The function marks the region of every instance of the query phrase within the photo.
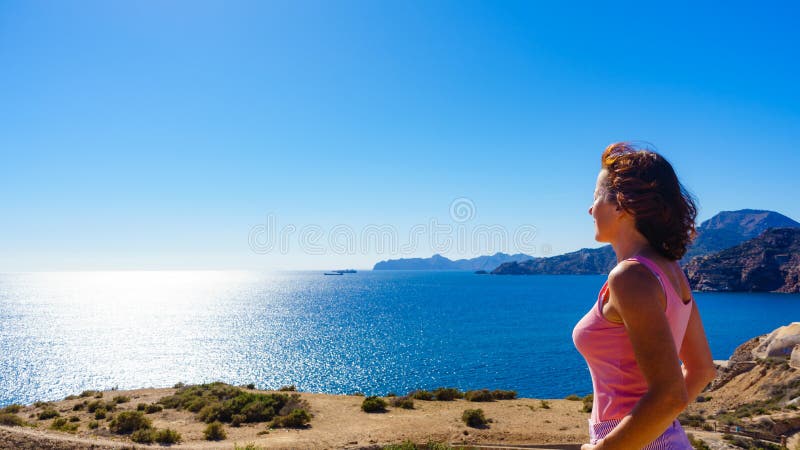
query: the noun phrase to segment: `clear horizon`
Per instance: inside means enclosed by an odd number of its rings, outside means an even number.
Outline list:
[[[549,256],[597,246],[589,210],[602,148],[617,140],[645,141],[671,161],[680,179],[699,201],[698,224],[721,211],[763,208],[800,220],[797,142],[800,138],[800,63],[793,57],[800,33],[794,25],[800,6],[788,3],[759,8],[741,2],[724,6],[682,5],[666,9],[634,3],[611,6],[476,2],[199,2],[139,3],[7,1],[0,4],[0,191],[5,213],[0,225],[0,272],[71,270],[290,270],[369,269],[380,260],[442,255],[454,260],[499,252]],[[433,235],[452,241],[448,247]]]

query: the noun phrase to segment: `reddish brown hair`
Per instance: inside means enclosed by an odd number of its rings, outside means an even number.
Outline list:
[[[635,148],[632,144],[625,142],[610,144],[601,155],[601,168],[607,171],[606,186],[606,198],[617,204],[634,217],[636,229],[646,237],[652,247],[662,255],[672,260],[679,260],[685,255],[687,248],[697,234],[695,224],[697,210],[694,199],[679,181],[670,163],[661,155],[653,151]]]

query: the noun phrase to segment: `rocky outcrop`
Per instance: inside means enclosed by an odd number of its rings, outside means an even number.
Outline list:
[[[558,274],[607,274],[617,263],[616,256],[611,246],[607,245],[602,247],[594,249],[585,248],[577,251],[547,258],[538,258],[521,262],[511,262],[503,264],[493,270],[492,274],[509,275]]]
[[[800,293],[800,228],[771,228],[760,235],[739,245],[719,252],[712,255],[695,257],[684,267],[693,290],[704,291],[750,291]]]
[[[725,366],[718,367],[717,377],[711,383],[707,390],[711,391],[718,389],[740,374],[751,370],[756,364],[753,358],[752,350],[757,347],[764,336],[758,336],[747,341],[736,348]]]
[[[794,322],[786,326],[783,326],[775,330],[762,339],[758,346],[752,350],[753,357],[763,359],[771,357],[786,356],[790,356],[793,350],[800,342],[800,322]]]
[[[790,367],[800,370],[800,345],[796,345],[793,349],[790,358]]]

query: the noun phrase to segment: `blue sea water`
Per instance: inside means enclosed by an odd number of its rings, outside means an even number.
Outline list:
[[[339,276],[323,276],[321,272],[276,272],[139,271],[135,272],[0,273],[0,405],[57,399],[89,389],[159,387],[219,380],[234,384],[254,383],[263,389],[295,384],[301,391],[380,394],[438,387],[515,389],[524,397],[561,398],[572,393],[585,394],[592,390],[588,369],[571,341],[572,328],[596,300],[605,276],[486,276],[469,272],[367,271]],[[715,359],[727,359],[736,346],[748,339],[800,318],[800,295],[695,293]]]

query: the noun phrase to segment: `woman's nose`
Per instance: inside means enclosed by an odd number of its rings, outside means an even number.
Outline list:
[[[588,210],[588,214],[591,215],[592,215],[592,208],[591,206]]]

